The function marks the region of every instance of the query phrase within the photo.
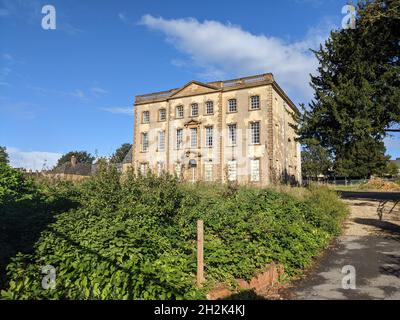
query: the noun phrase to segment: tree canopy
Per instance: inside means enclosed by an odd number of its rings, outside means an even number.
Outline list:
[[[59,167],[66,163],[70,162],[72,156],[75,156],[77,160],[78,163],[83,163],[92,164],[95,158],[94,156],[93,156],[89,153],[85,151],[70,151],[62,156],[58,161],[56,165],[56,167]]]
[[[6,147],[0,146],[0,163],[3,163],[8,164],[9,162],[9,158],[8,154],[6,150]]]
[[[117,149],[116,150],[111,157],[110,162],[113,163],[122,163],[124,159],[130,150],[132,146],[132,144],[128,143],[124,143]]]
[[[301,153],[302,163],[302,173],[304,177],[310,177],[317,178],[320,174],[327,175],[332,165],[332,161],[329,154],[326,149],[325,149],[315,141],[310,141],[304,148]]]
[[[334,158],[334,169],[337,174],[367,176],[381,172],[386,166],[389,158],[385,156],[385,150],[383,139],[387,134],[387,130],[400,122],[400,0],[359,1],[356,29],[338,30],[331,32],[330,38],[314,53],[319,62],[318,74],[311,77],[311,85],[315,92],[314,97],[307,109],[304,105],[299,133],[302,141],[317,140]]]
[[[388,167],[387,165],[386,171],[385,173],[390,176],[398,176],[399,174],[399,170],[400,170],[399,166],[395,163],[393,162],[389,162]]]

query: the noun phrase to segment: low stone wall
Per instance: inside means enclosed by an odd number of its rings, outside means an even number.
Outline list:
[[[278,282],[279,278],[284,272],[284,266],[273,263],[266,266],[263,272],[259,273],[249,281],[249,282],[243,279],[236,279],[237,286],[237,290],[233,291],[228,285],[224,284],[219,284],[212,290],[207,294],[207,300],[216,300],[226,298],[240,291],[245,290],[253,290],[257,294],[261,294],[267,289],[271,287]]]
[[[35,172],[31,173],[25,173],[26,176],[37,178],[46,178],[52,180],[74,181],[81,181],[86,179],[90,177],[91,176],[77,175],[73,174],[57,173],[46,173],[38,172]]]

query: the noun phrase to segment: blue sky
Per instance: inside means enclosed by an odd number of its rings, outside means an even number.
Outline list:
[[[178,87],[193,79],[204,81],[220,80],[259,73],[273,72],[279,84],[284,88],[295,103],[308,102],[312,93],[308,85],[308,73],[315,71],[316,61],[307,49],[316,47],[328,36],[330,29],[340,27],[343,16],[340,9],[348,2],[339,0],[234,1],[199,1],[193,2],[154,0],[139,1],[83,0],[46,1],[0,0],[0,145],[7,146],[13,165],[36,169],[40,169],[46,160],[47,166],[52,166],[60,155],[71,150],[86,150],[100,156],[108,156],[122,143],[132,141],[133,123],[132,106],[135,95]],[[46,4],[55,5],[57,30],[45,30],[41,28],[42,8]],[[400,136],[386,139],[389,155],[400,158]]]

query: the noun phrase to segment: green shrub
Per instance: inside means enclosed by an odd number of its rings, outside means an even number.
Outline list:
[[[61,210],[66,210],[69,208],[77,205],[78,192],[70,183],[64,182],[60,182],[55,184],[37,183],[35,180],[25,177],[21,171],[14,169],[5,164],[0,163],[0,289],[5,285],[5,268],[8,263],[10,258],[18,252],[28,253],[32,251],[34,243],[38,240],[40,234],[53,219],[53,216]]]
[[[88,179],[69,193],[60,187],[64,195],[69,195],[78,205],[74,208],[56,216],[54,222],[46,228],[37,242],[33,253],[16,255],[8,266],[9,286],[2,296],[9,299],[191,299],[204,298],[204,291],[196,289],[194,285],[196,268],[196,221],[203,218],[205,227],[205,269],[208,285],[218,281],[228,281],[237,277],[250,278],[267,264],[273,261],[284,265],[288,275],[293,275],[309,265],[339,230],[340,224],[346,213],[346,208],[332,191],[325,189],[312,189],[297,197],[276,190],[201,184],[189,185],[179,184],[175,178],[167,174],[156,177],[149,173],[143,177],[132,172],[122,178],[114,169],[103,166],[94,178]],[[57,272],[56,289],[45,290],[41,288],[41,268],[45,265],[55,266]]]

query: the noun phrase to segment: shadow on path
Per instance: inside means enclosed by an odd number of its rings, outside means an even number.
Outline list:
[[[400,192],[385,192],[353,191],[338,191],[339,195],[344,199],[357,199],[380,200],[400,200]]]
[[[400,236],[400,226],[396,224],[386,221],[381,221],[377,219],[360,218],[356,218],[355,220],[354,218],[354,222],[359,224],[371,226],[381,229],[383,231],[395,236]]]

